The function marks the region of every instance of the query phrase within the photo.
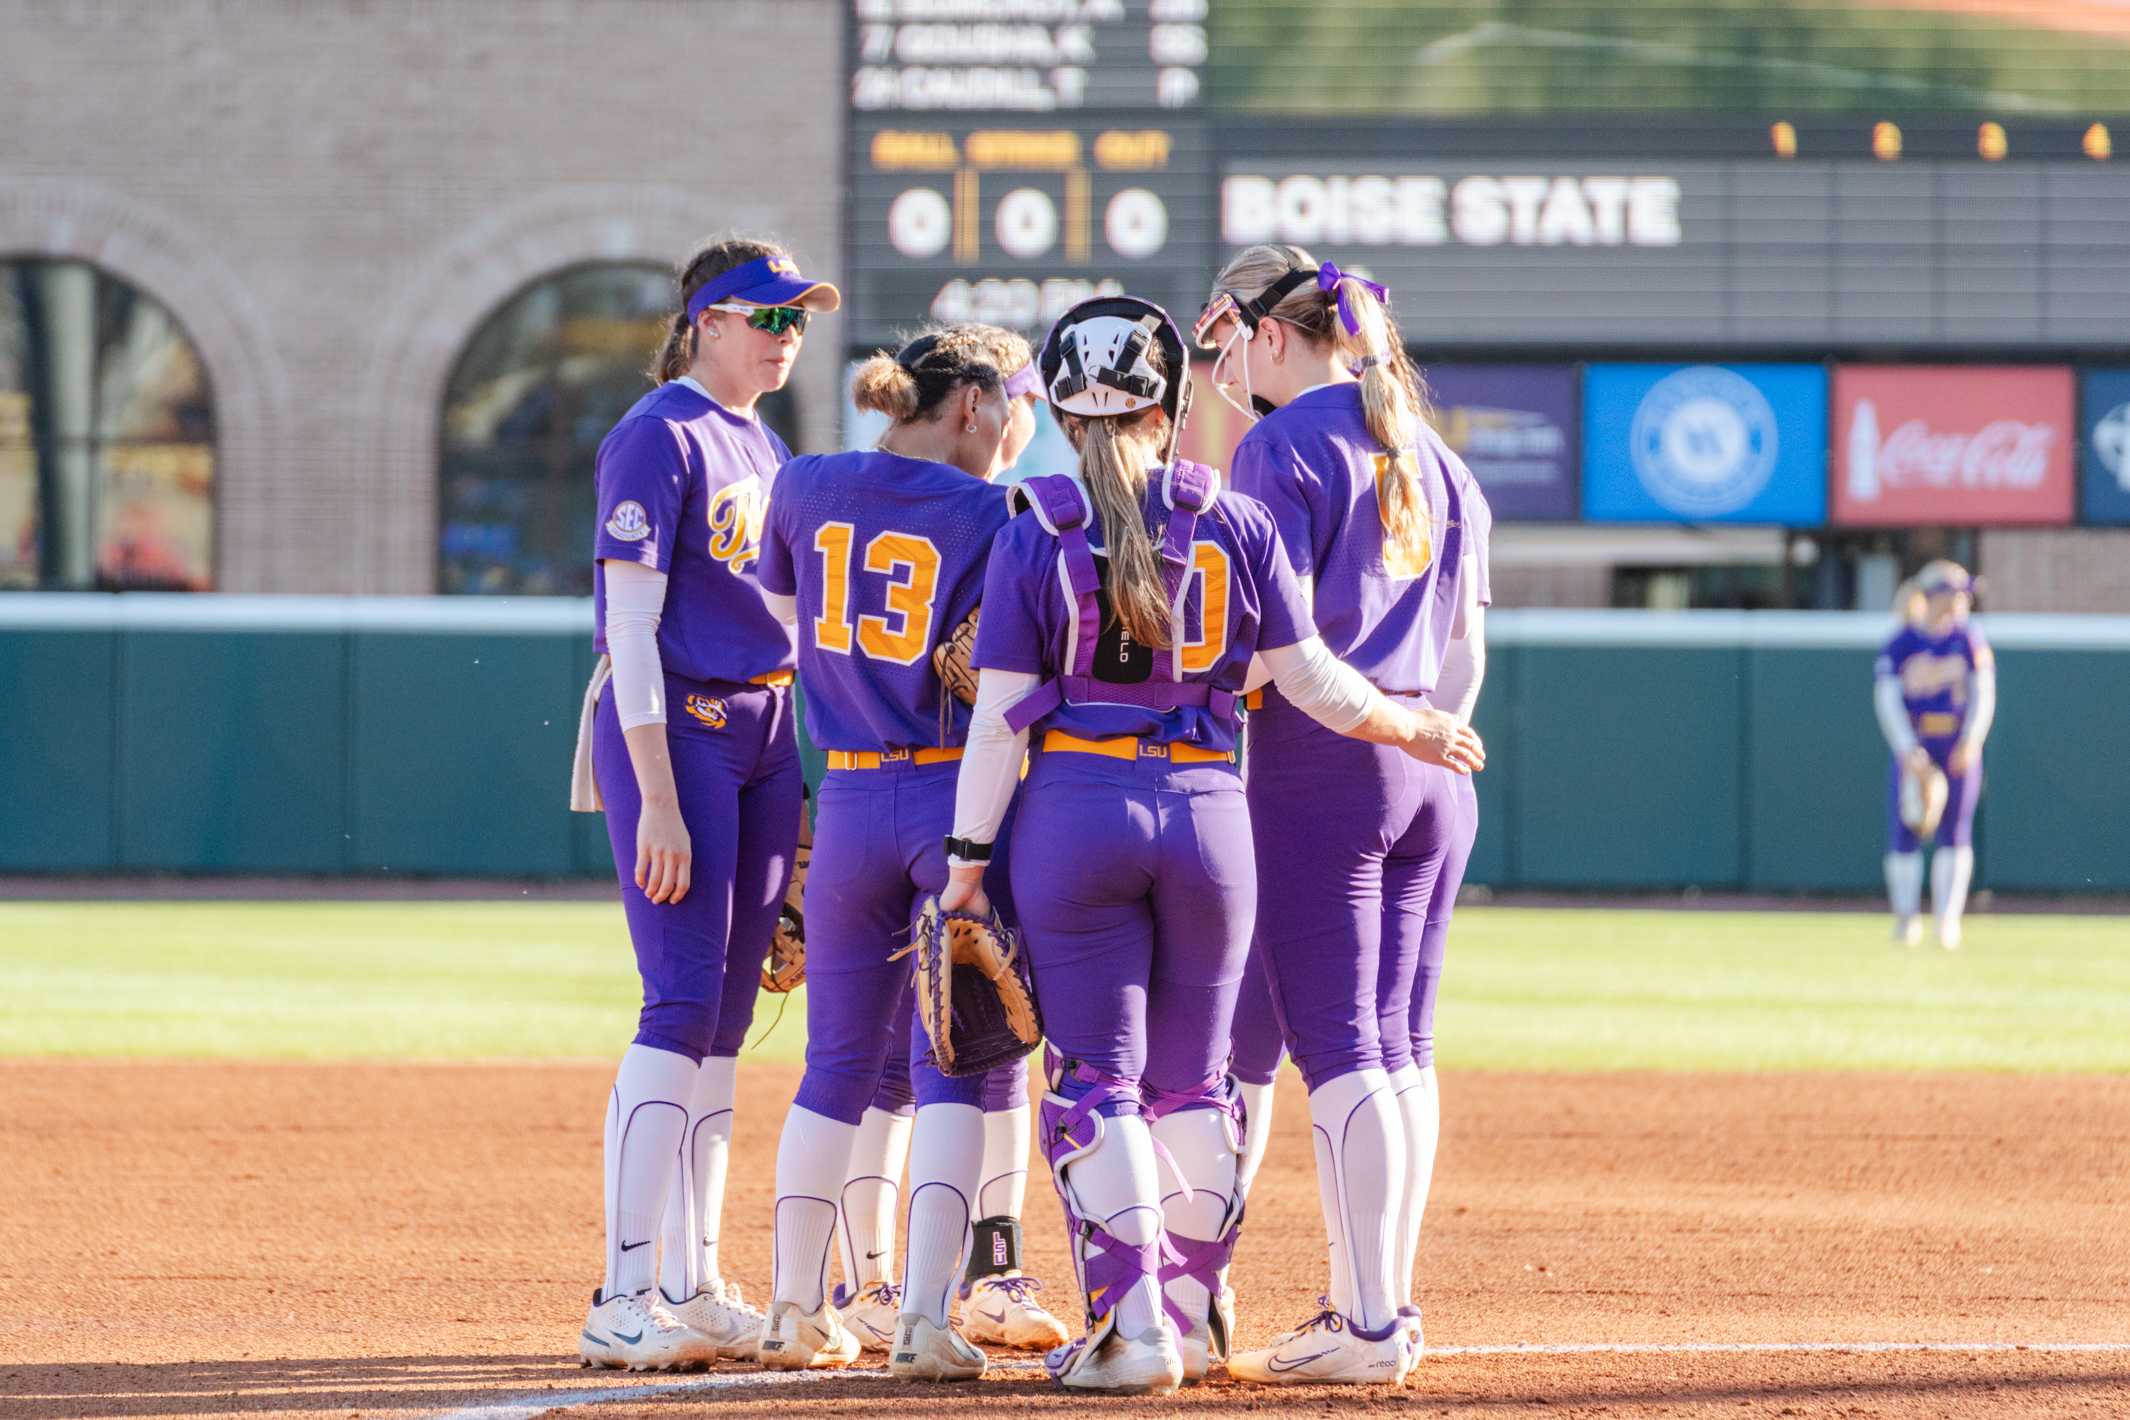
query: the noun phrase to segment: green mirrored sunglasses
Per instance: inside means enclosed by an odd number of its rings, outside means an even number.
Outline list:
[[[749,327],[775,335],[780,335],[789,330],[803,335],[811,313],[802,308],[790,306],[762,307],[732,303],[716,303],[708,309],[746,314]]]

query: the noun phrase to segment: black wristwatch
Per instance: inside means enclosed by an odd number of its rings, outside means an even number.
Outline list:
[[[981,843],[949,835],[944,839],[946,854],[970,863],[987,863],[992,859],[993,843]]]

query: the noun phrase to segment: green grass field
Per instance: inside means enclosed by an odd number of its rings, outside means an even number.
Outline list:
[[[1445,1065],[1465,1069],[1908,1069],[2117,1072],[2130,1069],[2130,918],[2005,915],[1971,919],[1966,951],[1893,948],[1879,915],[1470,908],[1457,917],[1438,1032]],[[0,904],[0,1053],[268,1058],[398,1057],[439,1059],[613,1056],[631,1033],[637,986],[618,908],[604,903],[188,903]],[[772,1031],[776,998],[763,1000],[749,1048],[768,1058],[797,1059],[804,1039],[803,993]]]

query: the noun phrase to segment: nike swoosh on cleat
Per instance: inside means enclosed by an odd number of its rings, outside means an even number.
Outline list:
[[[978,1308],[978,1313],[994,1323],[1003,1325],[1007,1316],[1003,1309],[996,1313],[985,1312]]]
[[[624,1253],[649,1245],[650,1240],[644,1240],[634,1243],[623,1243],[620,1247],[620,1251]]]
[[[877,1260],[884,1256],[884,1251],[879,1251],[868,1251],[865,1255],[867,1261]]]
[[[1330,1355],[1332,1351],[1328,1350],[1296,1359],[1286,1364],[1281,1364],[1281,1358],[1276,1356],[1267,1361],[1267,1369],[1276,1373],[1284,1373],[1292,1371],[1317,1359]]]
[[[643,1333],[640,1329],[635,1335],[624,1334],[617,1330],[614,1335],[622,1344],[629,1345],[637,1344],[641,1340]]]
[[[602,1347],[609,1346],[609,1342],[586,1329],[580,1332],[584,1339]]]

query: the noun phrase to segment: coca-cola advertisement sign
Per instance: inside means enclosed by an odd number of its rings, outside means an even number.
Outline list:
[[[1835,371],[1834,521],[1850,526],[2060,524],[2072,521],[2074,499],[2074,394],[2071,370],[2061,367],[1845,366]]]

